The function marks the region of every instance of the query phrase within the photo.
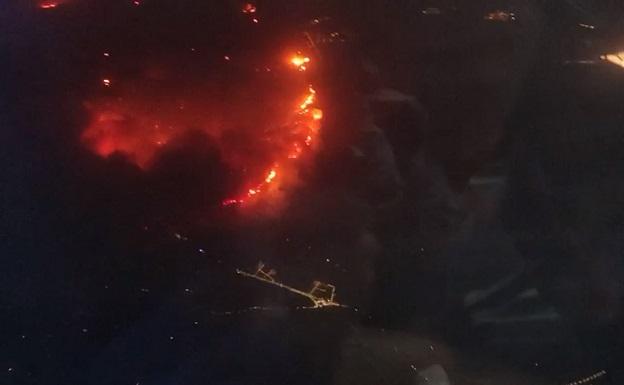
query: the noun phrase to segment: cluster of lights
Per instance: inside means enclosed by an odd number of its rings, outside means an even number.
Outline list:
[[[602,370],[588,377],[571,382],[565,385],[580,385],[590,383],[595,380],[605,375],[606,375],[606,371]]]
[[[302,307],[302,308],[315,309],[327,307],[349,307],[335,301],[335,293],[336,289],[334,285],[329,284],[314,280],[312,289],[307,292],[285,284],[275,279],[276,271],[272,269],[268,271],[264,270],[264,264],[260,261],[255,273],[247,272],[236,268],[236,273],[245,277],[252,278],[265,283],[279,287],[297,295],[307,298],[311,302],[311,306]]]
[[[250,16],[252,22],[255,23],[259,23],[259,20],[256,15],[257,10],[256,6],[252,3],[245,3],[242,8],[241,12]]]

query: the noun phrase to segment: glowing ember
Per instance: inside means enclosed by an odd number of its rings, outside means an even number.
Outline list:
[[[304,64],[309,62],[310,60],[308,57],[296,56],[291,59],[291,63],[295,65],[296,66],[300,66]]]
[[[275,170],[274,171],[273,169],[269,171],[269,173],[265,179],[266,184],[267,183],[271,183],[274,178],[275,178],[277,174]]]
[[[305,71],[307,69],[306,64],[310,62],[310,58],[299,54],[298,54],[290,58],[290,63],[294,66],[299,70],[301,71]]]
[[[317,134],[320,127],[320,121],[322,118],[322,110],[317,108],[310,108],[316,101],[316,90],[309,84],[307,94],[303,97],[303,102],[299,104],[296,112],[300,119],[297,123],[304,129],[297,132],[300,135],[293,139],[291,150],[287,153],[286,158],[294,160],[299,158],[303,153],[302,143],[309,147],[311,146],[314,136]],[[248,189],[245,197],[237,198],[228,198],[221,203],[225,206],[235,204],[242,204],[249,198],[255,196],[262,191],[266,190],[266,185],[274,181],[277,176],[276,168],[280,167],[277,161],[273,168],[269,170],[263,182],[259,184],[254,188]]]
[[[314,120],[321,120],[323,116],[323,114],[322,110],[316,108],[312,110],[312,116]]]
[[[243,14],[244,13],[249,13],[247,14],[254,13],[255,13],[257,9],[255,5],[251,3],[245,3],[242,9]]]
[[[251,179],[243,180],[238,191],[221,202],[225,206],[242,204],[259,199],[263,196],[273,197],[296,179],[296,170],[317,145],[323,113],[317,106],[317,93],[311,84],[302,89],[302,93],[287,94],[286,99],[264,105],[259,103],[241,106],[237,94],[227,101],[209,97],[190,98],[173,94],[164,98],[144,90],[148,82],[142,79],[116,81],[114,93],[102,93],[100,98],[84,103],[93,116],[81,136],[82,143],[92,151],[102,157],[120,154],[143,170],[149,170],[161,155],[178,145],[187,146],[185,139],[194,133],[207,138],[219,147],[221,160],[232,170],[239,170],[234,175]],[[299,56],[293,58],[291,69],[298,69],[300,64],[310,63],[310,57]],[[99,80],[102,87],[113,88],[113,78],[104,77]],[[191,94],[206,95],[201,87]],[[300,88],[304,83],[305,78],[301,78],[298,83]],[[231,61],[230,55],[223,55],[224,60]],[[258,67],[263,72],[271,69],[267,67]],[[110,55],[108,51],[103,51],[105,58]]]
[[[253,18],[252,20],[254,23],[258,23],[259,21],[257,18]]]
[[[127,115],[120,109],[110,109],[96,113],[92,122],[83,133],[81,138],[84,143],[100,156],[106,157],[116,152],[124,153],[136,164],[142,168],[147,168],[158,148],[167,143],[171,138],[171,133],[159,125],[133,119]]]
[[[59,2],[57,1],[44,1],[40,3],[39,6],[42,9],[49,9],[56,8],[59,4]]]
[[[313,86],[309,86],[309,93],[306,97],[303,103],[300,104],[300,108],[302,113],[304,113],[308,112],[307,108],[314,103],[316,91],[311,87]]]

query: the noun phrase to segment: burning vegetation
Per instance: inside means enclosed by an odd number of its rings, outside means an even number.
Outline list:
[[[222,159],[229,168],[239,187],[221,202],[225,206],[242,204],[283,186],[288,178],[293,179],[305,156],[313,151],[318,140],[323,113],[318,105],[317,92],[305,72],[312,59],[298,52],[286,58],[257,68],[253,63],[259,60],[239,56],[221,55],[222,61],[216,66],[218,71],[228,75],[189,85],[179,81],[171,66],[154,65],[145,69],[141,78],[115,81],[108,75],[100,79],[102,89],[99,97],[85,103],[92,117],[81,135],[82,144],[103,158],[118,153],[143,170],[149,170],[160,155],[190,132],[200,132],[216,143]],[[256,13],[255,8],[245,7],[244,13]],[[112,55],[105,51],[104,56],[109,61]],[[229,81],[235,74],[239,77]]]

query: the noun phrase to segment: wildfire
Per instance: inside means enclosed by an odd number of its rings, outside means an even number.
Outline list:
[[[309,84],[307,92],[302,99],[303,100],[295,111],[297,118],[293,125],[298,127],[297,134],[293,140],[291,146],[291,150],[287,153],[282,161],[295,160],[299,158],[304,151],[303,145],[310,147],[320,128],[320,122],[323,116],[322,110],[318,108],[312,107],[316,102],[316,90]],[[247,190],[247,192],[244,196],[237,198],[228,198],[221,203],[225,206],[245,203],[248,199],[257,195],[268,187],[267,185],[275,181],[278,175],[276,170],[279,166],[281,162],[276,162],[273,166],[267,173],[263,181],[254,187]],[[305,62],[302,58],[302,63],[306,63],[310,61],[309,57]]]
[[[301,114],[302,113],[307,113],[308,109],[307,108],[315,102],[315,97],[316,91],[311,87],[313,86],[309,86],[309,92],[306,97],[304,101],[300,105]]]
[[[276,177],[277,173],[274,169],[270,170],[266,178],[265,177],[265,182],[267,183],[271,183],[274,178]]]
[[[316,108],[312,110],[312,118],[315,120],[320,120],[323,118],[323,114],[322,110]]]
[[[258,194],[269,184],[274,180],[277,175],[277,171],[274,169],[270,169],[265,177],[263,182],[259,184],[254,188],[248,189],[245,198],[238,198],[235,199],[233,198],[226,199],[221,203],[225,206],[244,203],[246,198],[252,197]]]
[[[255,5],[251,3],[246,3],[243,5],[242,12],[247,14],[256,13],[257,9]]]
[[[134,119],[128,116],[123,109],[110,106],[103,112],[97,112],[92,122],[82,134],[81,140],[96,153],[102,157],[106,157],[116,152],[125,153],[131,161],[143,169],[147,169],[158,149],[170,141],[173,136],[172,131],[144,119]]]
[[[43,1],[39,3],[39,7],[42,9],[51,9],[56,8],[59,4],[59,2],[57,1]]]
[[[84,103],[92,113],[90,122],[81,135],[82,143],[99,156],[107,157],[116,153],[123,154],[127,160],[144,170],[149,170],[160,156],[167,153],[169,148],[183,142],[186,134],[197,131],[204,134],[221,147],[220,158],[233,170],[241,171],[239,175],[247,175],[251,178],[242,183],[238,192],[222,201],[223,206],[244,204],[268,194],[290,183],[295,170],[315,147],[324,112],[317,106],[317,90],[310,84],[304,86],[305,78],[300,78],[298,83],[302,90],[301,94],[294,93],[277,103],[244,105],[244,113],[237,114],[229,111],[243,111],[238,98],[220,100],[202,94],[202,88],[193,93],[203,96],[189,100],[184,97],[153,95],[144,90],[146,82],[141,79],[129,81],[105,76],[97,80],[103,89],[110,89],[99,99]],[[312,62],[309,57],[299,55],[292,58],[293,69],[299,69],[301,65]],[[223,61],[235,60],[229,55],[223,55]],[[256,154],[263,160],[259,164],[255,158]],[[109,51],[104,51],[104,57],[110,57]]]
[[[306,64],[310,62],[310,58],[302,55],[301,54],[297,54],[290,58],[290,63],[294,66],[300,71],[304,71],[307,69]]]

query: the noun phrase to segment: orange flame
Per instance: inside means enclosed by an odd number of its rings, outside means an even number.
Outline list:
[[[321,120],[323,117],[323,113],[321,109],[316,108],[312,110],[312,118],[315,120]]]
[[[313,139],[320,127],[320,121],[323,117],[322,110],[318,108],[311,108],[316,102],[316,90],[309,84],[308,91],[304,96],[303,102],[299,104],[296,113],[299,117],[298,123],[304,128],[303,132],[298,131],[299,135],[293,140],[291,149],[287,154],[285,159],[298,159],[303,152],[302,143],[309,147],[312,145]],[[225,206],[244,203],[250,198],[255,196],[276,179],[277,175],[276,167],[277,169],[280,163],[275,163],[273,168],[268,171],[263,182],[259,184],[254,188],[248,189],[244,197],[226,199],[221,203]]]
[[[304,102],[300,104],[300,109],[302,113],[308,112],[307,111],[307,107],[311,105],[315,102],[315,96],[316,92],[312,87],[310,84],[309,88],[309,92],[305,99],[304,98]]]
[[[302,144],[308,147],[312,146],[313,138],[318,132],[323,114],[322,110],[318,108],[312,108],[316,102],[316,90],[309,84],[307,92],[304,96],[303,100],[295,111],[298,117],[296,126],[304,129],[302,130],[298,128],[296,138],[293,139],[291,150],[285,156],[286,159],[298,159],[303,152]],[[274,181],[277,176],[276,168],[280,166],[276,162],[274,167],[268,171],[263,182],[259,184],[254,188],[248,189],[244,197],[240,198],[230,198],[223,201],[223,205],[241,204],[265,189],[266,185]],[[311,62],[310,58],[299,53],[290,58],[290,63],[301,72],[306,70],[306,64]]]
[[[304,71],[307,69],[306,64],[310,62],[311,61],[309,57],[301,55],[302,54],[296,54],[290,58],[290,63],[294,66],[300,71]]]
[[[275,170],[271,169],[269,172],[269,173],[265,179],[266,184],[267,183],[271,183],[276,176],[277,174]]]
[[[229,144],[227,136],[220,137],[228,128],[238,122],[236,117],[212,121],[213,114],[207,113],[204,107],[211,104],[202,99],[187,105],[182,101],[172,103],[155,100],[143,94],[122,98],[113,99],[109,92],[103,99],[86,105],[93,113],[90,123],[81,134],[82,143],[99,156],[106,157],[115,153],[120,153],[143,170],[149,169],[160,155],[167,150],[167,146],[183,136],[195,122],[199,122],[200,130],[224,146],[224,162],[234,168],[255,170],[251,181],[246,181],[238,192],[222,201],[222,205],[240,205],[272,193],[289,182],[294,166],[315,149],[324,112],[317,106],[317,91],[309,85],[289,101],[292,105],[284,110],[280,102],[280,120],[285,113],[286,123],[278,129],[267,130],[261,144],[262,152],[268,157],[266,166],[249,164],[247,154],[240,154],[247,148]],[[106,74],[95,81],[97,85],[123,94],[129,88],[122,80]],[[291,58],[289,67],[298,76],[305,76],[297,70],[312,60],[308,57],[298,54]],[[223,55],[225,61],[236,61],[234,56]],[[105,51],[103,56],[107,57],[112,54]]]

